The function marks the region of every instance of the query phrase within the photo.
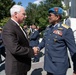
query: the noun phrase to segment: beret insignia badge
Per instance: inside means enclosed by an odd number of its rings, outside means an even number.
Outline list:
[[[58,8],[56,8],[58,7],[54,8],[55,12],[58,12]]]

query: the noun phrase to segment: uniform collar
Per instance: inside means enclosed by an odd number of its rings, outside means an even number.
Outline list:
[[[53,27],[57,27],[55,26],[60,27],[60,23],[56,23],[58,24],[53,25]]]

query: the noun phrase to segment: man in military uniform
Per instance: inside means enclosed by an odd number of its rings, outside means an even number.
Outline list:
[[[72,30],[70,27],[64,24],[63,24],[60,22],[62,18],[63,10],[62,8],[58,7],[53,7],[55,8],[50,8],[48,12],[49,12],[48,18],[49,20],[50,25],[47,27],[44,33],[43,39],[42,42],[37,46],[39,47],[34,47],[34,49],[36,49],[40,50],[44,47],[45,47],[45,51],[44,64],[44,68],[46,72],[47,70],[47,75],[66,75],[67,70],[69,66],[68,57],[67,46],[69,50],[73,61],[73,68],[74,72],[73,70],[74,73],[72,74],[76,75],[76,47],[74,38]]]

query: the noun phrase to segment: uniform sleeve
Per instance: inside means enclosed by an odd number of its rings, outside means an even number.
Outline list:
[[[34,40],[37,39],[38,35],[39,37],[39,33],[40,32],[36,31],[30,35],[30,40]]]
[[[76,73],[76,52],[72,57],[73,64],[73,68],[75,75]]]
[[[73,63],[73,69],[76,74],[76,46],[74,36],[72,31],[73,30],[69,28],[68,30],[67,28],[67,30],[64,37],[65,37],[65,41],[67,46],[68,46],[72,59]]]
[[[38,46],[40,50],[45,47],[45,35],[48,29],[48,26],[44,31],[43,36],[43,40],[42,38],[41,44],[40,42]]]
[[[45,44],[44,37],[41,42],[41,44],[40,42],[38,46],[40,50],[45,47]]]

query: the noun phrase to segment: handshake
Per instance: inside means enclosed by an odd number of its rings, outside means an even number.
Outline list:
[[[34,53],[36,56],[39,52],[39,47],[33,47]]]

